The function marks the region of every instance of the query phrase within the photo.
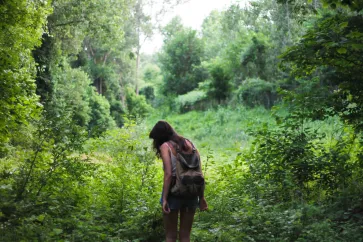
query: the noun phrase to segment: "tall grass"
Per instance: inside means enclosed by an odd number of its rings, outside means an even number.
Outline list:
[[[248,133],[255,130],[267,123],[273,125],[275,122],[272,117],[270,111],[261,107],[249,109],[242,106],[236,108],[220,107],[216,109],[210,109],[206,111],[192,111],[184,114],[172,113],[166,116],[163,116],[161,111],[157,111],[147,118],[146,123],[147,126],[150,130],[156,122],[161,119],[165,120],[171,124],[178,133],[192,140],[201,149],[205,151],[209,149],[220,152],[223,151],[235,153],[239,150],[249,146],[250,141],[252,137]]]

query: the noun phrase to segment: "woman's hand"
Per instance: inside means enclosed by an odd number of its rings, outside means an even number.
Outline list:
[[[163,199],[162,209],[164,214],[169,214],[170,212],[170,208],[169,207],[166,199]]]
[[[202,197],[200,200],[200,207],[199,205],[200,211],[204,211],[208,210],[208,205],[206,200],[205,197]]]

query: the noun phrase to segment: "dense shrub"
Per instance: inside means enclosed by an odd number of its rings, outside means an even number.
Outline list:
[[[183,95],[179,95],[175,100],[175,104],[178,110],[179,111],[183,113],[189,111],[198,109],[198,104],[199,104],[205,100],[207,96],[205,92],[200,90],[194,90],[192,91],[187,93]]]
[[[144,117],[151,111],[151,107],[146,101],[145,96],[141,95],[137,95],[131,87],[127,87],[126,90],[127,95],[126,96],[126,102],[127,106],[128,114],[129,115],[134,118],[139,117]]]
[[[256,78],[250,79],[245,80],[236,92],[237,99],[242,103],[248,106],[252,107],[262,105],[267,108],[271,108],[276,100],[277,96],[276,90],[276,86],[272,83]]]

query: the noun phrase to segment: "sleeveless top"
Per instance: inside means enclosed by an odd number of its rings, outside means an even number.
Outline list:
[[[169,149],[170,153],[172,168],[172,176],[176,176],[176,166],[177,158],[173,153],[168,143],[166,143]]]

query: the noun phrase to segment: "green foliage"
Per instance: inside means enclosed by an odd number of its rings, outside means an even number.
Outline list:
[[[231,91],[231,87],[230,80],[231,79],[230,75],[227,71],[225,66],[223,65],[221,60],[216,60],[209,66],[209,70],[211,78],[211,82],[209,87],[208,94],[211,97],[215,99],[220,103],[226,100],[229,96]]]
[[[357,0],[351,0],[353,1],[345,0],[323,0],[321,1],[324,7],[329,7],[333,9],[335,9],[339,7],[347,7],[351,9],[352,11],[356,11],[358,12],[363,9],[363,4],[361,1]],[[278,0],[279,3],[283,3],[287,2],[286,0]],[[288,2],[297,2],[298,1],[292,0],[288,0]],[[311,0],[307,1],[310,3],[313,1]]]
[[[165,39],[165,41],[167,41],[171,39],[180,32],[184,30],[184,26],[183,26],[181,17],[179,16],[175,16],[177,17],[172,18],[169,23],[162,28],[162,33]]]
[[[72,69],[65,60],[60,67],[55,68],[52,72],[53,91],[52,100],[47,109],[56,115],[58,115],[67,109],[75,123],[83,127],[87,126],[90,121],[90,112],[91,114],[89,95],[93,89],[90,85],[92,83],[86,73],[79,69]]]
[[[291,14],[294,8],[293,4],[280,5],[273,1],[252,1],[249,8],[234,4],[228,7],[228,9],[220,13],[214,12],[210,14],[203,24],[203,39],[207,45],[206,50],[207,58],[217,58],[221,59],[236,89],[240,86],[245,79],[250,78],[257,78],[271,82],[275,82],[280,79],[283,73],[277,71],[276,66],[278,62],[278,56],[285,48],[293,43],[302,31],[302,27],[298,24],[299,18]]]
[[[59,222],[67,223],[58,218],[69,217],[77,211],[77,205],[83,200],[77,196],[80,192],[76,191],[81,187],[85,177],[92,167],[82,162],[76,152],[80,151],[86,136],[84,130],[73,123],[65,111],[64,116],[50,116],[35,124],[34,130],[28,129],[27,140],[17,144],[14,148],[14,152],[3,160],[7,165],[1,167],[2,177],[7,179],[1,179],[1,233],[3,239],[13,241],[35,238],[48,239],[57,237],[66,227],[59,229]],[[50,226],[44,227],[44,223]]]
[[[236,92],[237,99],[242,103],[246,105],[251,107],[263,105],[267,108],[271,108],[273,105],[277,95],[275,85],[260,79],[246,79],[242,84]]]
[[[93,53],[99,58],[103,53],[111,49],[112,51],[116,50],[116,46],[123,42],[124,36],[123,26],[126,18],[129,14],[130,7],[130,3],[123,1],[117,1],[111,2],[103,0],[83,0],[79,1],[71,0],[57,0],[52,3],[53,12],[48,19],[48,26],[51,34],[59,46],[53,46],[65,54],[77,54],[80,52],[82,43],[86,36],[92,44],[88,46],[99,49]],[[100,8],[104,11],[99,11]]]
[[[140,89],[140,95],[144,95],[147,101],[148,100],[149,102],[154,100],[155,97],[154,92],[155,94],[154,89],[152,86],[146,86]]]
[[[96,92],[95,88],[91,86],[91,81],[86,73],[79,69],[72,69],[64,60],[62,67],[54,68],[52,72],[53,93],[46,107],[50,115],[59,116],[67,116],[77,125],[87,128],[90,136],[97,136],[99,135],[108,129],[115,127],[115,122],[110,114],[110,105],[106,98],[100,95]]]
[[[144,11],[141,1],[70,0],[42,1],[0,1],[0,12],[2,16],[0,39],[0,75],[2,79],[0,106],[0,235],[3,241],[162,241],[164,234],[159,200],[162,187],[162,165],[156,158],[147,134],[157,120],[166,119],[182,135],[193,140],[201,153],[203,169],[207,184],[206,196],[210,211],[196,214],[192,237],[193,241],[360,241],[362,237],[363,212],[363,159],[361,74],[362,70],[362,7],[359,1],[322,0],[323,10],[319,1],[292,0],[252,1],[247,8],[235,4],[220,12],[215,11],[203,22],[202,35],[183,26],[177,17],[162,29],[165,44],[159,57],[161,71],[150,57],[139,65],[141,37],[152,33],[151,19]],[[268,110],[274,103],[278,84],[281,105]],[[278,56],[287,48],[282,56],[281,70],[277,69]],[[157,108],[152,110],[146,99]],[[140,70],[143,82],[137,79]],[[145,125],[138,117],[147,119]],[[36,83],[33,81],[37,65]]]
[[[344,126],[337,117],[319,121],[308,121],[308,108],[294,112],[290,115],[284,110],[274,110],[278,115],[277,124],[273,123],[264,109],[240,109],[230,110],[221,108],[216,111],[192,112],[164,117],[180,133],[193,140],[201,151],[204,172],[207,180],[207,189],[206,194],[210,208],[209,212],[196,215],[192,236],[194,241],[242,241],[246,240],[269,241],[330,241],[339,238],[343,241],[349,241],[354,238],[359,238],[357,234],[341,233],[345,229],[358,232],[362,220],[360,200],[362,183],[358,182],[361,176],[363,167],[360,160],[361,145],[358,137],[354,134],[353,130]],[[159,118],[154,117],[150,122],[150,126]],[[266,120],[271,122],[267,125],[263,124]]]
[[[251,174],[261,181],[261,183],[269,187],[273,187],[276,193],[269,199],[277,199],[281,198],[286,201],[290,201],[294,199],[310,200],[312,198],[304,196],[317,195],[310,191],[316,188],[318,193],[325,189],[325,195],[335,193],[340,186],[344,186],[345,182],[350,179],[352,175],[351,171],[355,158],[346,151],[354,148],[354,135],[352,140],[339,140],[328,148],[326,148],[321,135],[314,128],[308,127],[304,128],[304,123],[287,122],[282,125],[281,130],[273,131],[269,130],[261,131],[260,135],[256,137],[254,150],[248,158],[246,165],[250,167]]]
[[[210,13],[210,15],[205,18],[202,25],[202,38],[204,42],[204,46],[205,51],[204,52],[206,59],[212,59],[218,56],[223,49],[223,44],[224,46],[223,39],[223,31],[221,23],[221,19],[223,15],[223,14],[215,10]]]
[[[92,78],[93,84],[100,95],[104,96],[110,105],[109,110],[110,108],[111,115],[116,122],[116,124],[120,127],[123,125],[124,121],[122,116],[125,114],[125,110],[123,98],[127,95],[125,90],[122,90],[122,86],[120,84],[119,73],[118,75],[117,70],[118,66],[113,63],[109,63],[108,65],[96,63],[90,61],[86,63],[88,68],[85,68]]]
[[[241,241],[245,240],[272,241],[308,241],[334,240],[339,237],[344,241],[359,239],[362,234],[358,224],[361,219],[358,186],[362,172],[357,168],[361,147],[352,130],[341,130],[341,124],[338,119],[305,124],[290,122],[276,128],[274,123],[270,123],[269,130],[263,123],[270,120],[269,111],[263,109],[221,109],[202,112],[190,112],[166,117],[178,132],[193,140],[201,152],[203,168],[207,181],[206,195],[211,211],[196,215],[192,236],[193,241]],[[53,200],[38,209],[26,210],[21,202],[16,206],[23,215],[21,224],[13,223],[19,220],[18,212],[0,233],[11,240],[39,238],[86,240],[98,239],[119,241],[123,239],[134,240],[160,241],[163,236],[162,218],[158,201],[160,197],[162,174],[161,162],[155,163],[155,155],[147,138],[147,129],[143,126],[127,123],[124,128],[107,131],[101,137],[87,140],[81,162],[74,154],[77,149],[61,159],[66,164],[72,164],[72,170],[60,169],[61,179],[54,173],[56,180],[48,179],[37,200],[48,199],[50,193]],[[73,148],[72,140],[71,146],[50,143],[50,148],[43,150],[29,183],[30,191],[39,189],[38,182],[46,157],[53,157],[47,153],[55,147]],[[72,125],[68,123],[57,125],[54,131],[64,140],[64,134],[70,135],[76,131],[67,132]],[[3,219],[7,219],[13,208],[11,203],[2,203]],[[7,199],[9,191],[7,186],[1,186],[2,199]],[[2,167],[2,176],[9,176],[11,169]],[[32,192],[24,193],[31,198]],[[82,163],[84,168],[74,166]],[[66,174],[72,171],[75,177]],[[353,165],[357,170],[351,173]],[[281,164],[285,168],[281,174]],[[309,168],[300,170],[303,165]],[[151,126],[155,120],[149,120]],[[63,182],[61,187],[57,182]]]
[[[241,59],[242,71],[244,76],[248,78],[254,78],[259,77],[264,80],[269,80],[271,77],[269,72],[268,74],[268,69],[266,68],[268,57],[268,45],[261,40],[257,39],[257,37],[253,35],[251,44],[243,55]]]
[[[155,154],[150,149],[149,141],[145,142],[146,137],[143,130],[137,131],[134,125],[128,123],[127,128],[114,130],[106,132],[103,137],[89,140],[85,143],[86,152],[81,155],[77,155],[82,149],[84,143],[85,133],[67,119],[59,117],[52,119],[51,123],[41,124],[32,137],[27,150],[17,152],[15,156],[6,160],[9,166],[1,166],[1,176],[8,179],[1,179],[1,201],[0,232],[3,239],[12,241],[25,240],[53,240],[66,239],[80,241],[99,239],[116,240],[120,242],[120,238],[154,240],[161,237],[162,231],[158,200],[160,195],[161,187],[159,181],[162,170],[159,163],[155,163]]]
[[[162,77],[160,68],[156,65],[152,64],[147,64],[143,69],[143,81],[144,81],[146,85],[150,85],[151,86],[156,90],[157,90],[157,93],[159,93],[159,90],[162,83]]]
[[[165,43],[162,52],[159,57],[159,60],[161,64],[161,69],[164,77],[163,92],[165,95],[172,94],[184,94],[192,90],[198,86],[198,83],[205,79],[205,70],[199,67],[201,63],[201,59],[203,52],[203,42],[197,37],[197,31],[186,28],[184,28],[177,32],[169,38],[165,40]]]
[[[160,69],[157,65],[151,64],[147,64],[143,69],[143,81],[145,84],[141,87],[140,92],[140,94],[145,96],[145,97],[150,103],[154,100],[156,95],[160,95],[160,90],[162,83],[162,77]]]
[[[190,138],[204,154],[210,148],[217,153],[223,153],[223,150],[230,149],[230,154],[227,156],[233,156],[242,149],[250,145],[251,138],[249,134],[248,135],[249,130],[257,130],[265,123],[275,123],[271,118],[271,112],[261,107],[250,109],[239,105],[234,108],[220,107],[203,111],[192,111],[182,114],[176,112],[161,110],[159,112],[155,112],[147,118],[147,126],[151,129],[156,122],[161,119],[167,120],[176,130],[179,133],[186,137]]]
[[[199,104],[197,103],[206,99],[207,95],[204,91],[200,90],[194,90],[182,95],[180,95],[176,98],[175,103],[176,106],[178,111],[184,112],[192,110],[195,110],[197,105]]]
[[[67,1],[60,0],[52,2],[53,12],[48,18],[48,25],[49,33],[43,33],[42,46],[34,51],[35,58],[39,65],[37,76],[37,92],[41,97],[41,102],[49,102],[52,98],[55,83],[53,82],[58,74],[54,72],[61,66],[67,65],[64,60],[66,58],[73,68],[82,67],[89,75],[92,80],[92,84],[96,87],[98,92],[106,97],[110,105],[111,114],[119,127],[123,125],[123,120],[122,116],[125,112],[120,80],[121,73],[120,69],[124,72],[122,76],[122,81],[127,81],[130,74],[130,44],[126,42],[124,34],[127,29],[124,24],[130,13],[130,2],[120,1],[111,2],[102,0],[83,1]],[[104,11],[99,11],[100,7]]]
[[[94,191],[92,195],[93,199],[89,200],[88,206],[96,208],[95,213],[91,214],[96,219],[101,221],[103,225],[98,233],[99,235],[103,234],[109,238],[117,239],[122,238],[150,240],[154,236],[160,236],[161,228],[161,218],[157,215],[160,211],[158,201],[160,194],[161,186],[158,181],[162,172],[160,165],[155,162],[155,153],[151,151],[149,143],[145,143],[146,136],[143,130],[137,131],[134,125],[126,124],[127,128],[109,131],[100,139],[90,140],[87,144],[87,149],[95,161],[103,163],[93,178],[90,177],[90,191]],[[92,233],[92,229],[87,229],[87,237],[83,237],[91,239]],[[96,222],[93,226],[97,227]]]
[[[0,156],[4,151],[4,145],[11,138],[13,130],[18,129],[21,125],[26,124],[39,115],[39,107],[38,98],[35,94],[36,87],[34,83],[35,64],[30,52],[36,47],[40,45],[40,39],[43,32],[46,21],[46,17],[51,11],[48,1],[10,1],[1,2],[0,9],[0,14],[2,18],[0,25],[0,80]]]
[[[144,117],[150,112],[152,108],[150,106],[146,101],[145,96],[140,95],[136,95],[134,91],[131,87],[127,87],[126,89],[127,93],[127,97],[126,99],[128,114],[131,117],[135,117],[133,118],[139,117],[143,118]]]
[[[88,128],[90,136],[97,136],[101,134],[107,130],[113,128],[117,125],[116,124],[113,118],[111,117],[110,112],[110,105],[106,98],[96,93],[94,89],[89,89],[88,94],[90,97],[90,106],[92,111],[91,114],[91,119],[88,125]]]
[[[321,17],[296,46],[292,47],[282,56],[283,60],[283,67],[288,68],[292,67],[292,75],[298,78],[302,78],[310,80],[317,76],[327,80],[331,90],[325,95],[331,101],[326,103],[326,107],[332,107],[335,112],[343,119],[354,125],[357,130],[362,130],[361,115],[362,100],[361,89],[361,77],[362,67],[361,63],[362,47],[362,27],[363,19],[361,15],[349,15],[339,11],[338,13],[328,14]],[[319,73],[326,73],[325,76]]]

